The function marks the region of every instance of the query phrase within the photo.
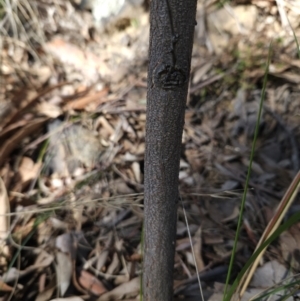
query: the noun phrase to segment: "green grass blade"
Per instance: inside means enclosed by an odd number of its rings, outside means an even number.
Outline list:
[[[230,289],[228,291],[226,295],[224,300],[229,301],[230,301],[232,297],[242,278],[248,269],[252,264],[258,256],[264,249],[265,248],[277,238],[279,237],[281,233],[282,233],[291,227],[291,226],[300,221],[300,213],[298,212],[293,215],[271,235],[254,253],[247,262],[241,271],[238,275]]]
[[[296,36],[294,30],[292,30],[294,37],[295,42],[297,46],[297,51],[298,57],[300,60],[300,48],[297,37]]]
[[[258,135],[260,122],[262,113],[263,105],[265,98],[268,73],[271,58],[272,42],[269,47],[268,59],[267,62],[265,72],[261,97],[259,107],[258,115],[256,124],[255,128],[255,132],[252,144],[250,159],[246,180],[245,186],[243,194],[238,222],[235,238],[234,244],[229,265],[229,268],[226,280],[225,290],[224,292],[223,301],[229,301],[227,294],[228,285],[230,280],[232,270],[236,252],[237,244],[241,229],[243,217],[243,213],[245,205],[246,199],[249,183],[251,172],[253,159],[254,157],[256,143]]]
[[[294,39],[297,46],[297,51],[298,57],[300,60],[300,48],[299,43],[294,30],[291,25],[289,20],[288,18],[288,22],[291,29],[293,33]]]

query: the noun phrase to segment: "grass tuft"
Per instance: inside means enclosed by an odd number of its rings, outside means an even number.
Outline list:
[[[246,200],[249,184],[252,167],[252,164],[254,156],[256,143],[258,135],[260,122],[262,114],[263,105],[265,98],[267,82],[269,68],[272,51],[272,43],[270,43],[267,63],[266,65],[264,78],[263,81],[263,86],[260,100],[259,109],[256,123],[254,136],[251,149],[250,160],[246,180],[245,186],[242,198],[239,217],[238,222],[235,238],[234,244],[230,261],[229,268],[226,280],[225,289],[223,299],[223,301],[230,301],[232,296],[228,292],[228,287],[231,276],[238,241],[240,234],[242,224],[243,216]]]

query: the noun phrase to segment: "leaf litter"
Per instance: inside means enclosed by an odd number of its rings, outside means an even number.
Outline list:
[[[143,177],[145,140],[147,56],[149,34],[147,5],[138,7],[139,17],[123,15],[102,27],[93,18],[94,11],[87,10],[72,1],[59,2],[50,0],[25,2],[14,1],[10,11],[6,6],[2,30],[3,35],[1,59],[0,140],[1,214],[1,240],[0,291],[4,299],[21,300],[138,300],[142,268]],[[187,104],[182,156],[180,164],[180,191],[184,204],[195,253],[193,258],[183,211],[179,207],[174,278],[175,299],[193,300],[200,298],[196,276],[196,265],[201,275],[205,299],[221,298],[235,233],[240,201],[245,181],[261,90],[263,73],[270,39],[275,39],[267,92],[247,198],[242,235],[237,248],[236,273],[250,256],[283,195],[299,169],[300,119],[299,63],[293,35],[287,23],[288,19],[298,39],[300,34],[298,15],[300,8],[298,2],[253,0],[244,5],[238,1],[227,3],[221,8],[215,0],[199,4],[191,71],[191,81]],[[280,236],[279,241],[267,251],[246,298],[270,286],[270,274],[285,268],[294,275],[299,272],[298,223]],[[299,195],[287,214],[299,212]],[[287,275],[271,280],[279,284]],[[6,224],[8,215],[11,222]]]

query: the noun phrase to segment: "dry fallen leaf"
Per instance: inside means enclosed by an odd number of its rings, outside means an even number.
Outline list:
[[[41,167],[41,162],[35,163],[34,163],[32,159],[28,157],[23,157],[20,164],[19,169],[19,175],[20,173],[22,183],[26,183],[28,181],[36,178],[37,177]]]
[[[80,297],[74,296],[72,297],[62,298],[58,298],[52,299],[49,301],[83,301],[85,300]]]
[[[102,90],[98,92],[93,93],[93,94],[78,98],[67,103],[64,107],[65,110],[69,109],[80,110],[86,109],[88,111],[93,111],[102,103],[108,100],[104,98],[108,93],[109,89],[107,87]]]
[[[257,288],[267,288],[271,287],[276,284],[280,283],[284,278],[288,277],[289,273],[285,266],[281,264],[277,261],[276,260],[272,260],[272,261],[266,263],[255,271],[253,278],[250,284],[250,287]]]
[[[114,274],[119,270],[120,266],[120,261],[117,253],[115,252],[113,255],[112,261],[108,267],[107,272],[107,274],[113,275]]]
[[[61,297],[62,296],[66,293],[66,292],[71,282],[72,276],[72,269],[73,271],[71,259],[67,254],[61,252],[57,252],[56,255],[56,262],[55,266],[57,279],[57,285],[59,289]]]
[[[98,72],[97,70],[99,66],[101,66],[102,62],[97,56],[92,53],[82,50],[77,46],[73,44],[69,43],[58,37],[56,37],[44,45],[45,50],[50,53],[58,59],[64,64],[68,64],[74,66],[75,69],[79,70],[89,79],[94,82],[98,79]]]
[[[195,234],[194,237],[195,242],[194,245],[195,261],[196,261],[195,265],[196,263],[199,272],[203,270],[205,267],[205,265],[202,258],[202,230],[200,226],[199,228]]]
[[[28,236],[31,231],[32,231],[34,227],[36,222],[34,218],[33,218],[30,220],[25,224],[16,225],[13,231],[13,235],[16,240],[20,241]]]
[[[77,239],[75,235],[72,234],[74,233],[65,233],[56,237],[55,244],[56,248],[65,253],[69,254],[72,257],[70,258],[75,258],[76,251]]]
[[[12,100],[12,103],[16,103],[17,105],[10,108],[10,111],[8,115],[4,116],[4,118],[1,118],[1,122],[0,130],[4,129],[8,124],[12,124],[15,120],[15,122],[19,121],[18,118],[22,114],[22,110],[27,109],[29,108],[31,104],[33,104],[37,101],[38,97],[37,98],[38,94],[36,91],[26,91],[22,90],[22,91],[15,92],[15,94]]]
[[[13,289],[13,287],[11,287],[4,282],[3,283],[0,279],[0,292],[11,292]]]
[[[137,296],[138,293],[140,288],[140,280],[138,276],[130,281],[121,285],[117,287],[111,291],[104,294],[97,299],[97,301],[109,301],[120,300],[127,297],[132,297]]]
[[[45,268],[51,265],[54,260],[54,256],[43,250],[43,251],[40,252],[35,261],[34,266],[37,268]]]
[[[198,84],[201,80],[211,69],[213,65],[213,61],[214,61],[214,60],[207,62],[206,62],[195,70],[193,76],[192,83],[193,85]]]
[[[283,258],[286,262],[289,262],[291,268],[295,270],[300,271],[300,230],[299,232],[300,227],[300,223],[297,223],[290,227],[290,229],[281,234],[279,239],[280,243],[281,250]]]
[[[38,104],[37,104],[36,108],[37,112],[48,117],[52,118],[56,118],[62,115],[62,111],[60,107],[54,104],[49,102],[44,101]]]
[[[50,299],[54,292],[56,288],[55,282],[53,281],[51,281],[51,282],[44,290],[39,292],[35,300],[36,301],[48,301]]]
[[[101,281],[96,278],[95,276],[84,270],[82,270],[78,279],[78,282],[85,290],[90,292],[97,296],[99,296],[106,292],[107,292],[107,290]]]
[[[18,146],[19,146],[21,141],[26,137],[41,128],[41,126],[49,119],[47,118],[36,118],[36,119],[30,122],[26,125],[18,130],[15,134],[4,142],[0,148],[0,166],[4,163],[6,159],[13,150]]]
[[[1,130],[7,126],[11,126],[15,123],[19,123],[21,119],[22,120],[24,115],[31,109],[36,105],[37,101],[41,99],[41,98],[49,93],[54,90],[65,86],[68,82],[61,82],[57,84],[44,89],[38,93],[35,91],[27,91],[23,89],[15,93],[14,98],[13,96],[12,102],[18,104],[18,106],[13,108],[9,115],[4,118],[4,120],[0,120],[0,130]]]
[[[6,188],[3,181],[1,177],[0,178],[0,254],[1,254],[0,260],[0,264],[2,265],[6,265],[6,261],[5,257],[9,256],[9,249],[7,245],[6,244],[6,240],[9,234],[9,228],[10,220],[8,216],[6,216],[10,211],[9,201],[8,198]],[[5,256],[4,258],[2,254]]]

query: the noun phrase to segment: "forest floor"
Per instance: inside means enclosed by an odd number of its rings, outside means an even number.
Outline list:
[[[91,9],[80,8],[70,1],[45,0],[15,1],[0,5],[1,39],[0,130],[0,300],[71,300],[139,300],[140,280],[142,269],[143,176],[144,162],[149,21],[147,5],[137,7],[132,16],[117,19],[102,29],[95,23]],[[300,63],[295,36],[300,40],[300,2],[296,0],[262,0],[221,2],[211,0],[199,1],[189,89],[186,109],[180,168],[180,193],[186,212],[179,205],[174,276],[174,291],[176,300],[201,300],[196,274],[196,265],[200,272],[205,300],[221,300],[239,214],[262,90],[264,74],[270,50],[270,63],[266,94],[247,196],[242,230],[237,248],[233,279],[251,255],[265,228],[300,167]],[[281,283],[284,277],[296,277],[300,270],[300,224],[295,224],[278,238],[267,250],[243,300]],[[286,216],[300,210],[299,194]],[[191,235],[196,258],[192,254],[188,230]],[[295,299],[296,289],[287,300]]]

